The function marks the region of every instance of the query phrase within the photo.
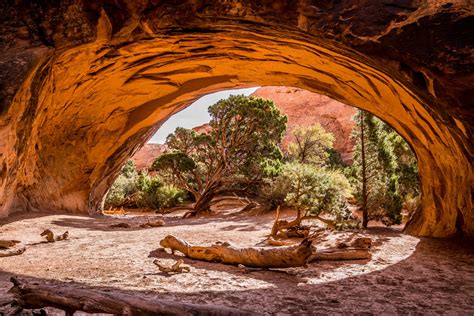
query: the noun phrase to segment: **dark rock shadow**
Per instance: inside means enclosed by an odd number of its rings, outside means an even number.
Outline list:
[[[292,275],[284,272],[268,271],[251,272],[246,276],[267,281],[266,276],[280,273],[283,277],[269,287],[252,289],[211,291],[205,290],[194,292],[181,291],[156,292],[145,290],[126,290],[109,286],[94,287],[80,283],[41,279],[25,275],[18,275],[20,279],[30,282],[47,283],[64,286],[106,291],[110,294],[123,293],[142,298],[157,298],[168,299],[178,302],[209,304],[231,307],[260,313],[301,315],[320,314],[422,314],[426,315],[443,314],[470,315],[474,314],[474,298],[471,293],[474,288],[474,243],[470,240],[441,240],[422,238],[410,256],[381,270],[353,276],[341,276],[341,279],[315,284],[303,284],[299,275]],[[221,264],[203,263],[187,260],[195,269],[213,269],[238,274],[237,268],[225,266]],[[8,279],[13,274],[0,271],[0,284],[7,286],[0,289],[0,297],[7,299]],[[169,254],[155,251],[149,255],[156,258],[177,258]]]

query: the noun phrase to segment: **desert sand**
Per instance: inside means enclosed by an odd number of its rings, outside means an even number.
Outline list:
[[[419,314],[474,315],[474,244],[468,240],[442,240],[414,237],[402,233],[400,228],[374,227],[362,232],[336,232],[315,242],[316,248],[323,248],[336,240],[343,241],[359,236],[369,236],[374,240],[372,260],[328,262],[324,261],[310,263],[307,267],[273,270],[248,270],[234,266],[183,259],[192,272],[172,275],[161,274],[152,262],[157,259],[164,264],[170,264],[182,257],[160,250],[159,241],[169,234],[185,239],[195,244],[209,245],[217,241],[226,241],[243,246],[255,246],[267,237],[273,221],[273,214],[253,215],[215,214],[209,217],[181,220],[178,214],[162,216],[120,215],[95,218],[69,215],[32,213],[28,215],[18,214],[0,222],[0,239],[18,239],[28,249],[20,256],[0,258],[0,302],[11,298],[7,292],[11,285],[9,278],[14,275],[24,280],[61,285],[68,284],[83,288],[104,289],[111,292],[122,291],[135,295],[162,298],[174,301],[225,306],[247,310],[259,315],[295,315],[360,314],[368,315]],[[69,239],[61,242],[35,244],[43,240],[39,233],[48,228],[57,233],[69,232]],[[138,224],[161,217],[167,224],[156,228],[137,228]],[[132,228],[110,228],[111,223],[129,222]]]

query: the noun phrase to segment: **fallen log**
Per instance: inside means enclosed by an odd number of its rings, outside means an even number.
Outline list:
[[[245,311],[231,308],[206,305],[200,305],[184,303],[168,300],[146,298],[141,295],[132,295],[124,293],[115,292],[115,293],[89,289],[82,289],[74,287],[68,285],[64,286],[32,283],[28,283],[13,277],[9,280],[15,285],[9,291],[14,297],[17,304],[23,308],[28,309],[34,309],[46,307],[52,307],[64,310],[68,314],[72,315],[75,311],[83,311],[89,313],[104,313],[120,315],[249,315],[252,313]]]
[[[110,228],[131,228],[131,225],[128,223],[121,222],[119,223],[109,225]]]
[[[339,243],[335,247],[317,250],[312,254],[308,260],[310,262],[320,260],[354,260],[369,259],[371,258],[371,254],[370,250],[372,242],[371,238],[363,237],[359,237],[348,243],[343,242]]]
[[[352,260],[371,259],[371,253],[369,249],[365,248],[327,248],[329,249],[318,250],[309,257],[308,262],[311,262],[321,260]]]
[[[169,235],[160,241],[160,245],[165,248],[171,249],[172,252],[179,251],[189,258],[211,262],[218,262],[226,264],[237,265],[241,264],[248,267],[267,268],[282,268],[304,266],[312,251],[311,241],[307,239],[303,240],[300,244],[275,248],[253,247],[242,248],[234,246],[228,243],[217,243],[208,247],[192,245],[185,241]]]
[[[160,220],[153,221],[149,221],[145,223],[140,224],[139,226],[142,228],[151,228],[160,227],[164,225],[165,225],[165,223],[164,221],[159,219]]]

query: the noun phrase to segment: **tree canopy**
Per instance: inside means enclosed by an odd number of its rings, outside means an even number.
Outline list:
[[[219,101],[208,108],[211,118],[209,132],[200,134],[186,128],[177,128],[174,133],[168,136],[166,142],[169,151],[157,158],[153,164],[152,169],[159,171],[177,186],[191,192],[195,199],[194,214],[208,210],[209,204],[213,197],[220,192],[233,185],[250,185],[261,181],[264,176],[278,173],[281,168],[281,163],[283,156],[278,146],[286,129],[287,118],[276,107],[272,101],[254,97],[248,97],[240,95]]]
[[[288,147],[288,155],[291,160],[296,161],[300,163],[317,165],[321,166],[324,165],[329,157],[329,150],[333,148],[334,136],[328,132],[318,123],[311,126],[299,126],[295,128],[293,132],[294,142],[290,143]]]

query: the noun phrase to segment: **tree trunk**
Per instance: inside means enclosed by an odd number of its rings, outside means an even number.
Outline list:
[[[202,213],[210,211],[210,207],[212,200],[217,194],[218,189],[220,184],[218,183],[213,183],[204,189],[204,192],[197,198],[193,208],[193,211],[189,212],[188,212],[182,217],[185,218],[192,216],[196,216]]]
[[[226,264],[237,265],[241,264],[247,267],[266,268],[282,268],[304,266],[312,252],[311,241],[307,239],[303,240],[299,245],[288,246],[275,248],[253,247],[243,248],[233,246],[228,243],[217,243],[209,247],[199,246],[194,246],[185,241],[169,235],[159,242],[162,247],[171,249],[173,251],[179,251],[189,258],[211,262],[218,262]]]
[[[364,124],[365,124],[364,119],[365,119],[363,110],[360,113],[360,127],[361,131],[360,135],[361,139],[361,149],[362,181],[362,204],[363,220],[362,224],[363,228],[367,228],[368,224],[368,220],[367,197],[367,173],[365,151]]]
[[[230,308],[207,305],[199,305],[175,302],[170,300],[165,300],[146,298],[141,295],[133,295],[116,292],[110,292],[88,289],[83,289],[66,285],[63,286],[22,282],[13,276],[10,280],[14,285],[9,292],[14,294],[15,299],[22,308],[33,309],[47,307],[53,307],[61,309],[72,315],[75,311],[83,311],[89,313],[105,313],[119,315],[250,315],[250,312]]]
[[[195,215],[205,212],[209,211],[211,203],[212,200],[215,195],[215,193],[210,191],[207,191],[197,200],[194,206],[194,212],[197,214]]]

